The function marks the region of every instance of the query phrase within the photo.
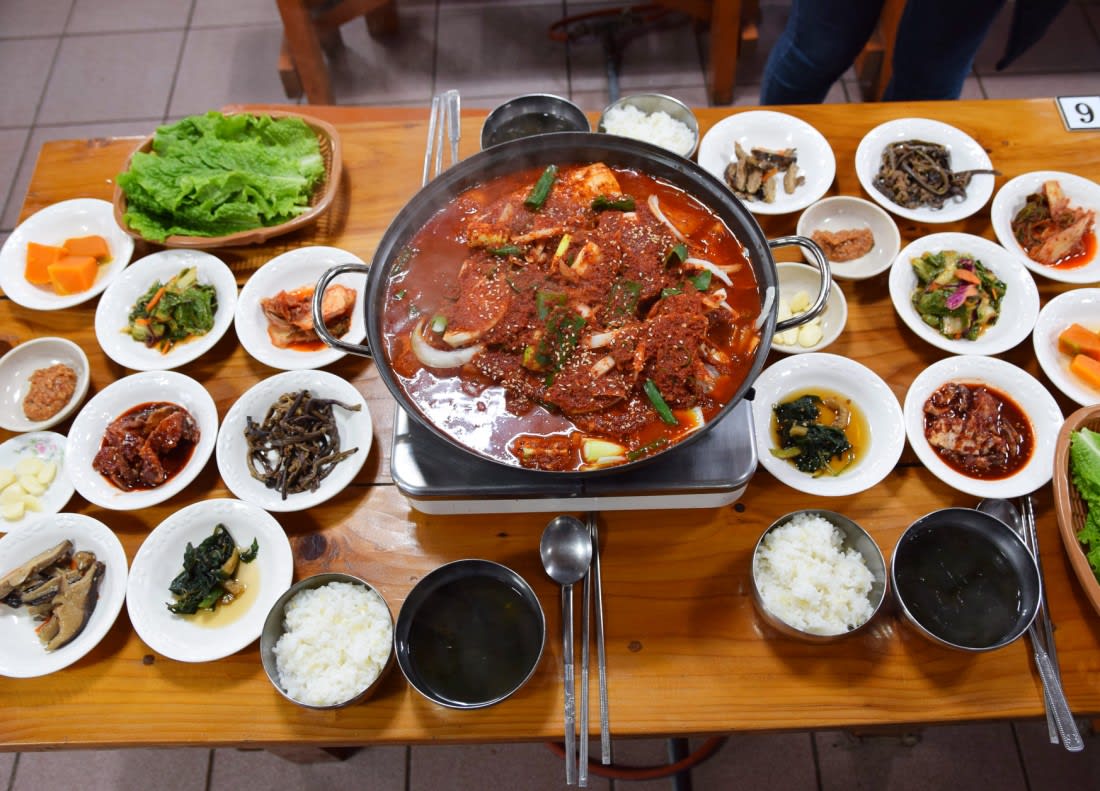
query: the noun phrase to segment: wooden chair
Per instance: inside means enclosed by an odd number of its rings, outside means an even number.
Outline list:
[[[372,38],[395,33],[398,27],[396,0],[276,0],[284,29],[284,34],[278,67],[287,97],[296,98],[304,94],[310,104],[332,104],[334,99],[329,71],[325,56],[336,57],[344,47],[338,28],[358,17],[365,17],[368,30]]]

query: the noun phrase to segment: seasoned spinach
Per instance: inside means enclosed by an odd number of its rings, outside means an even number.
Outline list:
[[[177,614],[194,614],[200,610],[214,610],[219,603],[227,604],[244,592],[244,586],[235,579],[240,562],[248,563],[254,561],[258,553],[258,541],[254,538],[250,547],[242,552],[237,546],[232,536],[223,524],[217,524],[212,535],[195,547],[189,541],[185,549],[182,572],[170,583],[169,590],[177,597],[175,602],[167,603],[168,610]]]
[[[811,394],[774,406],[780,447],[770,450],[774,456],[790,460],[800,471],[816,475],[829,471],[830,461],[834,458],[843,458],[853,448],[842,428],[819,422],[822,399],[816,395]]]

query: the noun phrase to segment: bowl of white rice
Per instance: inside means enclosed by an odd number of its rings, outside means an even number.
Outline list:
[[[699,127],[697,118],[691,109],[681,101],[670,96],[654,93],[646,93],[625,96],[607,106],[599,119],[597,131],[638,140],[656,145],[688,158],[693,157],[699,142]]]
[[[854,633],[866,626],[882,604],[887,588],[886,565],[881,551],[871,536],[852,519],[831,511],[811,509],[790,513],[775,521],[760,538],[753,553],[752,574],[754,600],[763,619],[783,634],[814,642],[829,642]]]
[[[269,612],[261,636],[260,649],[263,666],[272,683],[284,697],[302,706],[319,709],[338,708],[364,700],[372,694],[393,663],[393,619],[387,603],[369,583],[352,575],[334,572],[315,575],[293,585],[275,603]]]

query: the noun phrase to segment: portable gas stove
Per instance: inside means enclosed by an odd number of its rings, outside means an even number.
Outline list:
[[[482,460],[457,450],[411,419],[401,407],[396,410],[390,472],[399,490],[424,514],[453,514],[708,508],[725,506],[739,499],[756,469],[758,459],[750,400],[744,399],[718,424],[687,447],[670,450],[648,464],[626,470],[588,477],[559,479]]]

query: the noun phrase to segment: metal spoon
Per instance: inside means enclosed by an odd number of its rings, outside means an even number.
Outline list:
[[[575,784],[576,777],[573,620],[572,586],[587,574],[592,560],[592,541],[587,527],[574,516],[557,516],[547,524],[540,541],[540,558],[549,577],[562,586],[562,621],[564,694],[565,746],[566,781],[569,786]]]
[[[1083,749],[1083,743],[1062,688],[1054,654],[1053,633],[1045,606],[1045,594],[1039,604],[1039,617],[1046,627],[1044,637],[1033,622],[1028,631],[1037,667],[1044,690],[1044,701],[1051,744],[1061,742],[1068,751],[1075,752]],[[997,518],[1013,529],[1021,538],[1035,557],[1036,563],[1039,562],[1037,547],[1032,546],[1026,533],[1023,517],[1012,503],[1004,499],[990,498],[981,500],[977,505],[977,509]]]

